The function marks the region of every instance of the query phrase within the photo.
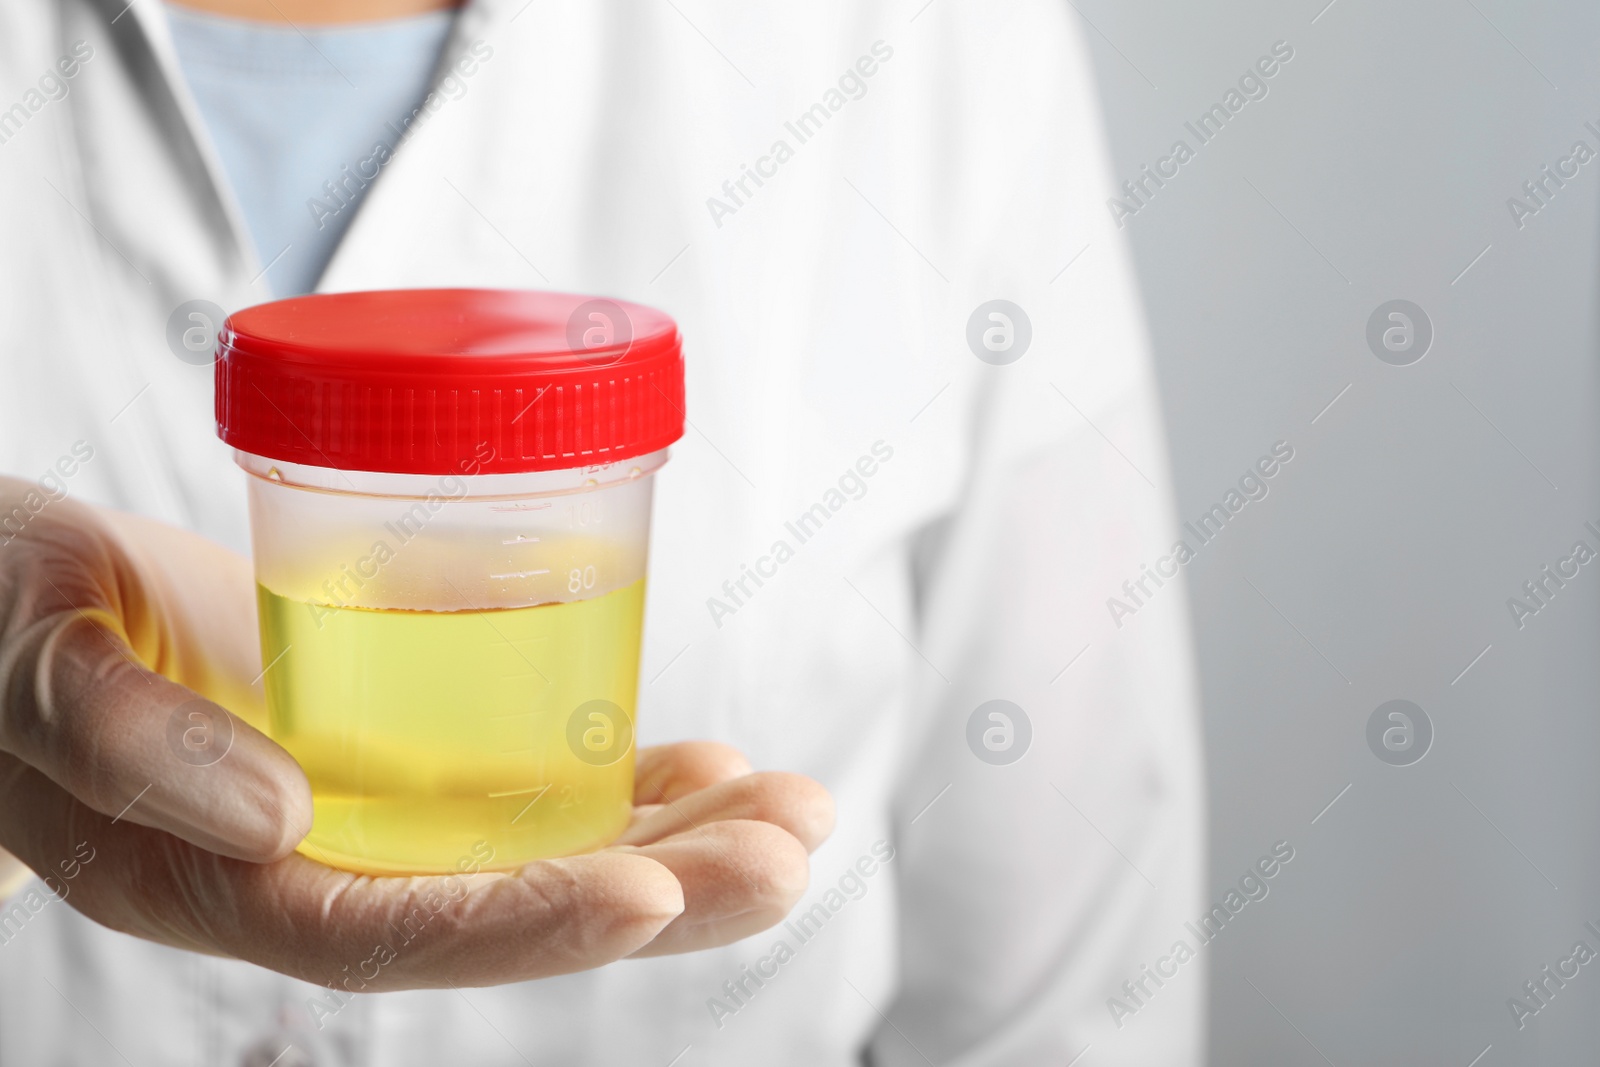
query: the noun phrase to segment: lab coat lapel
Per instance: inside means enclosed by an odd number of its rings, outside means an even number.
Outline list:
[[[228,312],[269,297],[243,226],[177,66],[163,16],[155,0],[139,0],[125,10],[119,0],[66,0],[59,10],[61,47],[83,40],[94,49],[66,100],[71,145],[51,179],[67,208],[65,225],[83,228],[90,253],[84,274],[73,282],[73,299],[95,310],[75,324],[89,339],[68,349],[89,415],[83,433],[103,447],[98,475],[140,499],[154,514],[243,542],[240,524],[242,489],[229,475],[226,448],[211,438],[197,446],[192,435],[194,414],[212,407],[210,367],[179,358],[168,343],[169,322],[202,300]]]
[[[202,296],[230,309],[268,296],[244,222],[180,70],[163,12],[156,0],[83,0],[65,9],[66,40],[88,39],[100,54],[91,78],[83,78],[75,93],[74,112],[86,212],[121,254],[133,262],[167,307]]]
[[[614,273],[618,258],[637,251],[646,282],[680,245],[663,250],[643,245],[609,168],[640,165],[617,156],[635,147],[648,158],[649,145],[620,143],[627,133],[596,118],[618,111],[606,102],[618,91],[616,70],[627,65],[634,33],[615,30],[604,5],[533,6],[512,2],[470,4],[461,12],[430,96],[389,163],[383,166],[318,287],[323,290],[430,284],[473,284],[547,288],[591,289],[594,272]],[[657,160],[648,168],[657,176],[671,175],[672,167]],[[454,68],[465,57],[469,73]]]
[[[805,332],[782,320],[795,306],[771,296],[798,292],[793,278],[815,268],[815,261],[771,253],[772,248],[808,248],[812,241],[785,239],[776,229],[815,227],[817,220],[785,216],[774,192],[764,217],[752,215],[740,234],[715,228],[703,203],[752,145],[765,148],[777,120],[669,4],[619,10],[618,5],[523,5],[514,0],[466,8],[456,35],[456,54],[478,43],[493,55],[460,80],[465,88],[436,109],[382,170],[318,287],[326,291],[430,285],[502,286],[582,291],[629,298],[668,308],[699,347],[691,364],[692,394],[701,413],[723,406],[756,419],[750,397],[784,395],[793,387],[777,348],[804,346]],[[712,440],[733,449],[744,426],[705,427]],[[739,356],[714,367],[710,366],[713,349]],[[783,438],[769,420],[761,426],[768,441]],[[725,29],[701,20],[714,35]]]
[[[318,287],[325,291],[421,286],[500,286],[594,292],[663,306],[678,318],[686,336],[692,430],[679,450],[689,464],[697,453],[733,487],[715,502],[731,541],[747,535],[730,511],[768,516],[830,481],[879,437],[895,435],[950,379],[914,380],[934,345],[924,336],[928,300],[950,296],[916,273],[904,284],[874,266],[907,254],[854,184],[920,236],[932,229],[898,193],[880,129],[895,118],[892,80],[913,72],[887,66],[869,95],[808,143],[797,142],[772,101],[814,102],[880,33],[864,15],[848,43],[815,28],[799,15],[784,41],[810,59],[762,66],[742,51],[737,19],[698,21],[762,82],[755,92],[668,4],[618,13],[613,5],[522,6],[513,0],[466,8],[450,51],[459,56],[478,43],[492,50],[455,98],[443,100],[384,166]],[[926,465],[903,459],[906,506],[880,510],[884,538],[948,504],[957,459],[942,448]],[[706,201],[742,175],[782,136],[800,153],[764,187],[747,186],[737,214],[719,226]]]

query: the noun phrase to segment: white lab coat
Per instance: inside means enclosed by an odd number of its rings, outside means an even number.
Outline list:
[[[667,308],[686,336],[690,427],[659,481],[639,726],[643,743],[708,736],[738,744],[758,765],[815,775],[838,800],[838,831],[816,855],[804,911],[821,902],[832,918],[804,942],[782,927],[727,948],[524,985],[364,996],[317,1028],[307,1004],[317,989],[244,964],[189,955],[110,932],[55,904],[0,947],[0,1064],[266,1064],[293,1044],[281,1064],[806,1064],[1021,1064],[1194,1065],[1203,1047],[1204,957],[1137,1002],[1123,993],[1202,910],[1203,810],[1192,668],[1181,579],[1166,582],[1117,625],[1105,603],[1175,540],[1164,449],[1129,257],[1106,211],[1109,169],[1078,18],[1065,3],[556,3],[491,0],[463,10],[450,56],[479,41],[491,51],[385,166],[320,284],[326,290],[439,285],[542,287],[616,295]],[[271,296],[177,68],[158,4],[120,0],[11,0],[0,8],[0,107],[25,106],[0,150],[0,470],[37,477],[82,440],[94,454],[68,481],[71,494],[178,522],[247,551],[242,477],[213,433],[210,369],[176,359],[166,341],[168,315],[194,298],[235,309]],[[734,606],[725,590],[879,442],[893,454],[765,584]],[[979,361],[965,340],[969,314],[994,297],[1020,304],[1032,322],[1032,347],[1007,367]],[[1027,755],[1006,767],[980,762],[966,742],[969,715],[992,698],[1022,706],[1033,728]],[[803,144],[788,127],[880,41],[892,51]],[[33,110],[26,92],[81,40],[93,49],[60,99]],[[857,888],[847,872],[881,840],[895,853]],[[731,199],[745,165],[769,175]],[[784,938],[794,958],[764,964]],[[1114,1019],[1109,997],[1140,1010]],[[756,987],[742,968],[777,972]]]

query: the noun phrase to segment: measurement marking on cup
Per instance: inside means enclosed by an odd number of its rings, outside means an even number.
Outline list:
[[[526,578],[549,574],[549,569],[537,569],[530,570],[497,574],[490,574],[489,577],[496,580]]]
[[[491,506],[490,510],[496,512],[519,512],[544,510],[554,506],[548,501],[541,502],[509,504]]]
[[[537,537],[530,537],[520,534],[512,538],[502,541],[502,545],[507,545],[529,543],[538,543],[541,539]]]
[[[529,802],[511,821],[512,824],[519,820],[550,788],[550,784],[548,782]]]
[[[479,609],[449,580],[445,579],[446,583],[468,607],[494,631],[497,637],[509,647],[526,662],[530,669],[548,684],[549,679],[517,648],[515,644],[500,631],[483,611]]]

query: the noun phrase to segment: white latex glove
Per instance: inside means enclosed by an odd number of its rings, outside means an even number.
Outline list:
[[[739,752],[719,744],[692,742],[641,751],[637,763],[634,822],[616,845],[589,855],[535,862],[514,873],[377,879],[329,868],[292,851],[312,823],[310,786],[296,762],[255,726],[264,723],[252,572],[247,561],[191,533],[67,500],[14,512],[36,485],[0,478],[0,845],[54,885],[72,865],[68,904],[108,927],[172,946],[244,959],[303,980],[332,985],[420,905],[434,917],[366,989],[490,985],[583,970],[631,955],[665,954],[724,944],[767,928],[787,914],[808,883],[808,855],[833,828],[832,799],[815,781],[788,773],[754,773]],[[167,737],[175,711],[201,697],[235,713],[233,745],[218,763],[200,768],[180,759]],[[2,524],[16,514],[31,516],[15,537]]]

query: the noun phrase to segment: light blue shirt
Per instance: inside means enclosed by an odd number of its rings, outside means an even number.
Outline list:
[[[449,10],[400,19],[335,26],[293,26],[210,15],[168,4],[166,10],[179,61],[241,210],[272,291],[281,297],[312,291],[369,186],[399,144],[412,115],[424,99],[455,14]]]

